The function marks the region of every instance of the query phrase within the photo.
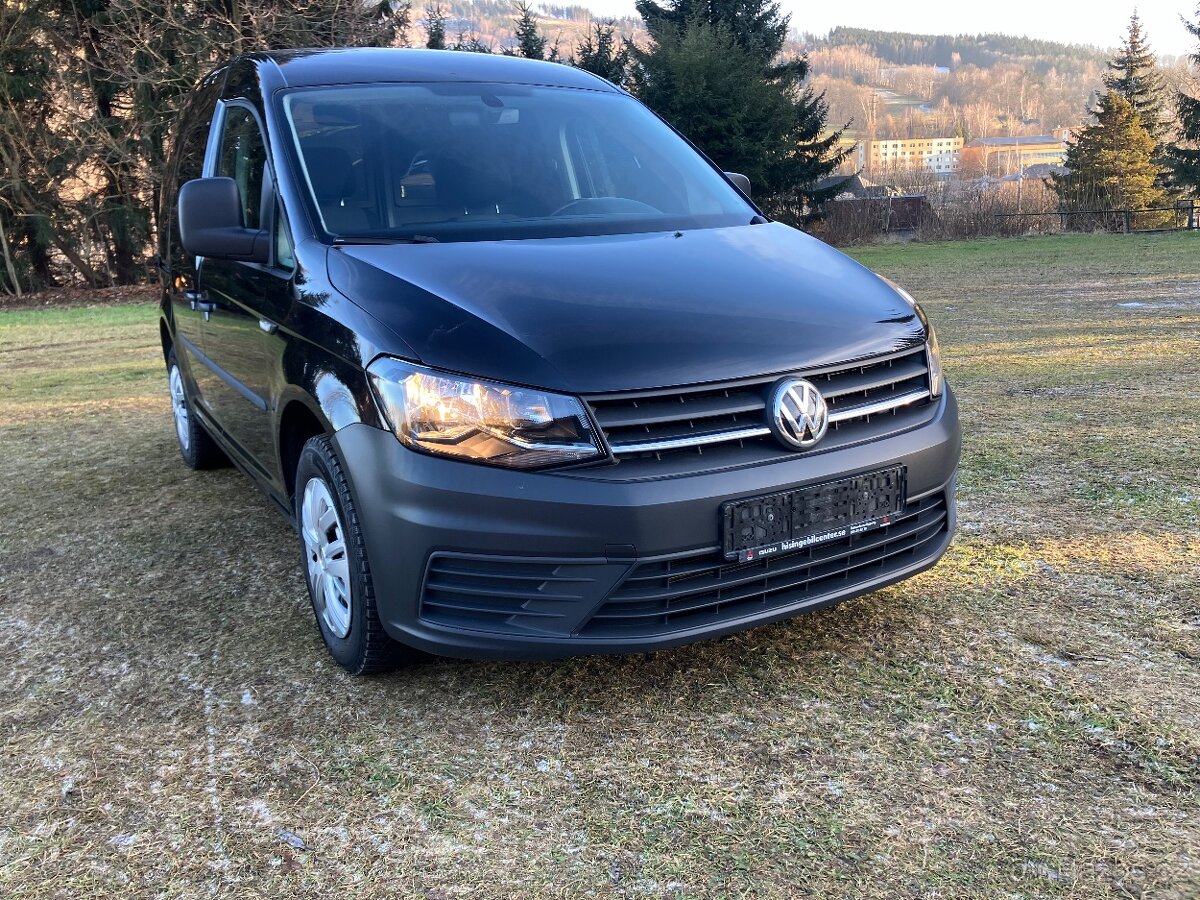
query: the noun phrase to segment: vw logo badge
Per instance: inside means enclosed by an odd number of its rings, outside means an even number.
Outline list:
[[[784,444],[794,448],[807,449],[818,443],[825,434],[829,423],[828,409],[825,399],[811,382],[801,378],[792,377],[781,380],[773,390],[770,403],[772,431]]]

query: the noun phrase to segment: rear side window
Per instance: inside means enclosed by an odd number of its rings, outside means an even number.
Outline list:
[[[266,159],[266,150],[262,134],[254,117],[248,109],[237,105],[226,108],[223,126],[216,175],[233,178],[238,185],[243,213],[243,227],[257,229],[262,227],[263,188]]]

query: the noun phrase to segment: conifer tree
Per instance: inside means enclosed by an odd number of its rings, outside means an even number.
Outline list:
[[[1102,209],[1137,210],[1164,206],[1168,199],[1156,180],[1160,170],[1153,161],[1155,142],[1143,126],[1135,108],[1116,91],[1110,91],[1101,98],[1095,123],[1082,129],[1068,146],[1065,162],[1068,174],[1051,176],[1051,184],[1063,210],[1085,210]],[[1142,222],[1162,217],[1140,216]]]
[[[518,16],[515,22],[515,35],[517,43],[513,55],[517,55],[525,58],[543,60],[547,59],[547,40],[539,31],[536,19],[531,6],[526,0],[517,0],[515,7]]]
[[[1167,147],[1168,160],[1174,181],[1180,185],[1185,185],[1195,190],[1200,190],[1200,99],[1178,90],[1174,96],[1174,105],[1179,121],[1179,132],[1181,140]],[[1185,21],[1184,26],[1196,39],[1200,40],[1200,21],[1194,23]],[[1188,56],[1193,66],[1200,67],[1200,47]],[[1200,8],[1196,13],[1200,17]]]
[[[698,21],[728,29],[738,45],[752,56],[765,68],[771,66],[782,49],[787,36],[789,17],[782,14],[778,3],[773,0],[667,0],[665,6],[654,0],[636,0],[635,6],[651,34],[666,29],[682,30],[692,23]]]
[[[457,41],[450,49],[462,52],[483,53],[492,53],[492,47],[482,41],[478,34],[474,32],[468,33],[460,30]]]
[[[447,15],[440,3],[436,5],[429,5],[425,6],[427,39],[425,47],[429,49],[447,49],[446,36],[446,29]]]
[[[1136,10],[1131,17],[1127,34],[1117,55],[1107,63],[1108,69],[1103,78],[1106,88],[1119,94],[1130,103],[1140,116],[1142,124],[1155,140],[1161,139],[1165,126],[1163,78],[1157,67],[1157,60],[1142,29],[1140,18]]]
[[[848,152],[836,147],[841,130],[827,131],[828,107],[822,95],[803,85],[809,67],[806,58],[781,63],[779,57],[790,21],[772,0],[669,0],[665,7],[652,0],[638,0],[637,7],[645,20],[653,44],[648,49],[630,48],[633,64],[630,84],[635,94],[685,134],[722,167],[748,175],[764,204],[780,217],[796,221],[813,205],[836,193],[836,186],[819,193],[810,186],[835,171]]]
[[[628,44],[618,42],[614,20],[606,20],[599,22],[593,22],[590,31],[577,48],[576,55],[571,61],[572,65],[601,77],[615,84],[623,86],[626,82],[631,58]]]

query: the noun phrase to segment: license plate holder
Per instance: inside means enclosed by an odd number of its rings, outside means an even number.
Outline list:
[[[805,548],[883,527],[904,509],[906,495],[906,466],[894,467],[771,495],[722,503],[720,509],[723,551],[726,559],[747,562],[771,555]]]

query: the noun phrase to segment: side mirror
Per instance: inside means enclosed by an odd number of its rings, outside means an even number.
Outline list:
[[[739,173],[731,172],[725,172],[726,177],[748,198],[751,194],[751,183],[747,176]]]
[[[178,211],[181,242],[188,255],[264,263],[268,262],[270,242],[267,231],[244,228],[242,224],[241,200],[236,182],[229,177],[210,177],[191,180],[182,185],[179,192]]]

